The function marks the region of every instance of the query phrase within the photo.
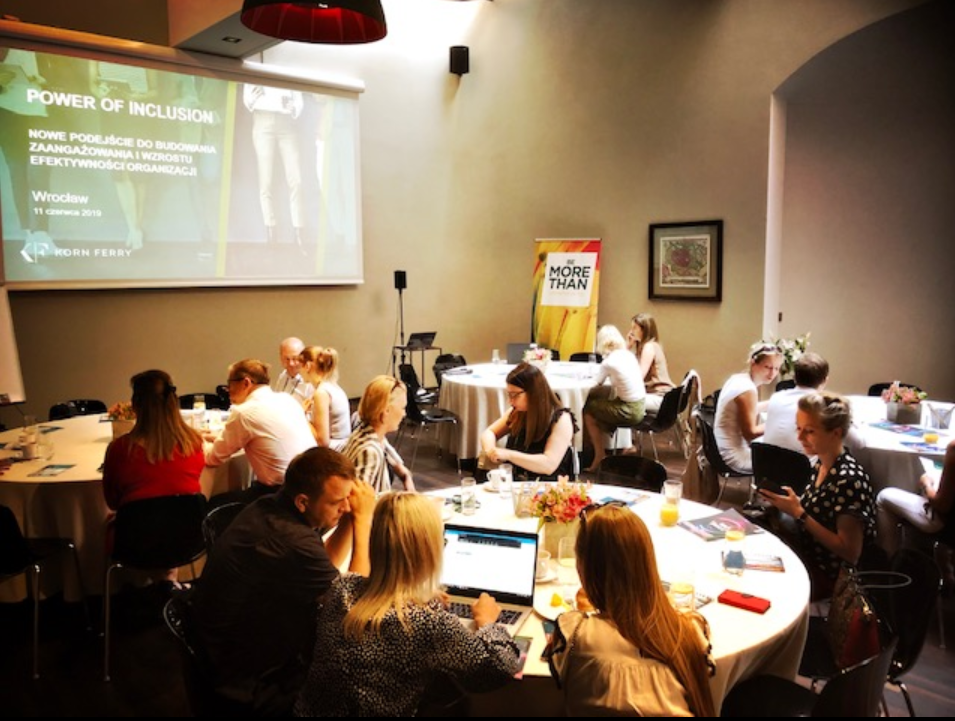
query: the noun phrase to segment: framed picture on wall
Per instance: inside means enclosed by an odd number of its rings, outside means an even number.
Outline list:
[[[722,294],[722,277],[723,223],[721,219],[689,222],[650,224],[649,229],[649,298],[654,299],[669,299],[720,302]]]

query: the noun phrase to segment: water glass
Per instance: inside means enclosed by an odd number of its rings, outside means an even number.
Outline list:
[[[492,350],[492,363],[497,364],[501,362],[500,351],[496,348]]]
[[[503,498],[508,498],[511,494],[513,479],[513,468],[511,464],[507,463],[503,463],[497,468],[501,472],[500,493]]]
[[[696,606],[695,595],[695,586],[692,578],[687,577],[677,579],[670,583],[668,594],[671,602],[676,609],[681,612],[689,612],[694,611]]]
[[[472,477],[467,477],[462,479],[461,484],[461,513],[466,516],[475,515],[477,506],[476,489],[476,479]]]
[[[38,445],[38,454],[40,459],[47,460],[53,459],[54,451],[54,444],[52,439],[44,437],[39,440]]]
[[[514,481],[512,485],[512,498],[514,513],[517,518],[527,518],[531,517],[531,509],[534,492],[534,487],[532,483],[528,482]]]
[[[725,533],[724,547],[723,552],[723,567],[726,572],[735,575],[742,575],[745,567],[744,545],[745,537],[745,532],[737,529],[728,529]]]
[[[663,488],[666,503],[674,505],[679,505],[679,502],[682,497],[683,487],[682,481],[678,480],[665,480]]]

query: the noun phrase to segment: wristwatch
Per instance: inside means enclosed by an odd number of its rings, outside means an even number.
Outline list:
[[[804,525],[807,517],[808,513],[805,509],[801,507],[801,513],[794,519],[800,526]]]

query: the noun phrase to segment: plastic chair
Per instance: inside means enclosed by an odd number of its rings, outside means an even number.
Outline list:
[[[23,535],[15,515],[9,507],[0,504],[0,581],[11,579],[23,574],[27,574],[30,585],[30,594],[33,600],[33,638],[32,649],[33,657],[32,674],[34,680],[39,679],[39,661],[38,656],[40,581],[41,570],[46,561],[68,550],[72,555],[83,598],[84,610],[86,614],[87,628],[90,628],[89,612],[75,545],[71,538],[27,538]]]
[[[803,454],[790,449],[761,442],[755,442],[751,444],[754,479],[757,487],[761,487],[762,483],[767,482],[780,486],[790,486],[797,495],[801,494],[810,480],[811,464],[807,456]]]
[[[216,394],[219,399],[219,406],[221,410],[228,410],[231,406],[231,400],[229,395],[228,386],[224,384],[216,385]]]
[[[796,387],[796,383],[794,379],[784,379],[786,380],[781,380],[776,384],[775,389],[776,392],[792,389]]]
[[[867,394],[869,396],[881,396],[882,392],[888,389],[892,384],[892,382],[881,382],[870,385]],[[915,384],[899,381],[900,385],[914,388],[916,392],[922,392],[921,388]]]
[[[436,359],[432,368],[437,384],[439,391],[441,386],[443,373],[448,370],[467,365],[465,358],[461,355],[455,354],[441,354]]]
[[[407,426],[423,429],[429,426],[436,426],[442,424],[453,424],[456,435],[458,431],[458,416],[451,411],[439,408],[421,408],[418,404],[409,387],[406,412],[406,416],[399,429],[398,436],[395,443],[396,447],[400,444]],[[415,442],[411,463],[408,468],[413,471],[420,439],[420,434],[414,434]],[[457,458],[457,466],[459,475],[461,470],[460,463],[460,458]]]
[[[818,694],[794,681],[770,675],[757,675],[737,684],[724,699],[721,711],[722,717],[879,717],[886,675],[896,647],[896,638],[890,638],[880,653],[853,667],[839,672],[827,681],[822,691]]]
[[[422,387],[419,380],[416,372],[412,364],[403,363],[398,366],[400,379],[407,387],[407,393],[409,400],[413,396],[418,405],[434,405],[437,401],[437,394]]]
[[[222,406],[221,399],[217,393],[191,393],[179,396],[179,404],[181,409],[188,410],[193,409],[196,400],[203,400],[207,410],[226,410]]]
[[[92,399],[74,399],[55,404],[49,410],[48,417],[50,421],[61,420],[83,415],[93,415],[107,412],[107,406],[103,401]]]
[[[659,493],[667,477],[667,469],[657,461],[642,456],[632,455],[611,455],[605,457],[598,466],[597,477],[597,483],[608,483]]]
[[[205,541],[201,530],[206,508],[206,497],[200,493],[166,496],[131,502],[120,507],[114,520],[114,545],[105,576],[104,595],[104,681],[110,681],[111,583],[114,571],[125,568],[144,571],[174,568],[191,564],[205,553]]]
[[[569,360],[571,362],[590,362],[591,357],[592,355],[596,363],[602,362],[602,355],[598,353],[576,352],[570,355]]]
[[[752,494],[752,475],[731,468],[722,457],[718,447],[713,429],[712,422],[706,419],[703,413],[697,410],[695,414],[697,427],[705,459],[720,480],[720,486],[717,498],[714,505],[719,505],[723,496],[727,482],[731,479],[747,479],[747,485],[750,491],[750,498]]]
[[[207,555],[211,557],[215,543],[235,518],[248,504],[240,501],[235,501],[220,505],[208,511],[202,521],[202,532],[206,549]]]
[[[684,386],[680,385],[673,388],[664,395],[660,408],[656,415],[646,415],[642,421],[632,428],[633,430],[641,434],[645,432],[649,433],[655,461],[659,459],[654,433],[662,433],[677,427],[681,400],[688,391]],[[680,433],[677,433],[682,452],[686,453],[683,448],[683,440]],[[642,440],[640,441],[640,449],[642,454]]]

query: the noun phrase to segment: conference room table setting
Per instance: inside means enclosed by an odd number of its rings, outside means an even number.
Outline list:
[[[460,421],[456,439],[451,432],[442,434],[440,440],[442,450],[456,453],[459,459],[477,458],[480,450],[479,434],[494,421],[501,417],[509,406],[506,393],[506,376],[517,366],[507,363],[483,363],[459,367],[445,372],[442,377],[438,406],[456,413]],[[550,361],[544,371],[548,382],[564,406],[572,411],[579,426],[582,426],[582,411],[590,390],[594,386],[598,367],[596,363]],[[616,447],[621,449],[632,447],[631,433],[616,433]],[[582,431],[574,435],[575,447],[581,451],[583,442]]]
[[[113,437],[112,424],[102,415],[88,415],[37,424],[37,458],[23,459],[19,441],[24,429],[18,428],[0,433],[0,458],[13,461],[0,478],[0,504],[10,507],[26,537],[68,537],[73,539],[78,553],[83,584],[87,593],[98,594],[102,590],[106,566],[105,547],[106,521],[110,512],[104,500],[102,486],[102,467],[107,446]],[[222,466],[204,469],[200,479],[201,490],[207,497],[248,487],[252,475],[247,461],[241,453]],[[62,563],[62,573],[53,572],[43,573],[41,593],[46,597],[63,590],[65,601],[80,601],[82,590],[72,563]],[[27,587],[23,576],[0,584],[0,602],[19,601],[26,597]],[[213,411],[207,411],[213,426],[222,419]],[[184,416],[191,417],[193,411],[183,411]]]
[[[683,499],[679,501],[679,524],[671,526],[661,524],[664,495],[615,486],[588,484],[588,495],[594,502],[623,501],[647,524],[653,540],[662,582],[674,584],[688,582],[695,587],[697,608],[709,623],[716,672],[709,682],[717,710],[728,691],[739,681],[765,672],[794,680],[805,643],[809,620],[810,582],[803,563],[784,542],[772,534],[749,524],[739,514]],[[516,633],[531,640],[521,678],[498,690],[472,696],[472,715],[564,716],[563,692],[558,690],[542,657],[547,642],[544,624],[571,607],[579,581],[573,568],[569,585],[567,573],[552,556],[548,570],[535,584],[533,612]],[[516,517],[512,495],[485,483],[478,486],[476,511],[471,515],[462,515],[458,501],[460,491],[456,486],[429,494],[444,498],[444,522],[463,526],[531,532],[538,530],[538,517]],[[738,574],[724,570],[725,529],[744,527],[749,531],[743,542],[745,568]],[[726,602],[739,598],[769,607],[762,613],[723,603],[718,598],[728,591]]]
[[[887,405],[880,397],[872,396],[853,395],[848,397],[851,405],[853,422],[847,444],[853,454],[866,469],[876,493],[886,487],[896,487],[916,493],[920,492],[919,477],[943,459],[946,447],[953,435],[952,427],[934,428],[930,410],[931,401],[923,401],[921,419],[918,425],[900,424],[887,421]],[[951,404],[937,402],[941,408]]]

